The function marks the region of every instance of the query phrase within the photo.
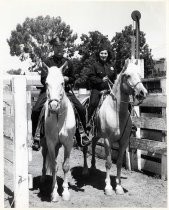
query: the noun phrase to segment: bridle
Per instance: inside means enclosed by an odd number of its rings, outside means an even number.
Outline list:
[[[140,83],[142,82],[140,81],[135,84],[136,85],[131,85],[129,81],[128,82],[128,78],[126,81],[129,87],[134,91],[135,91],[136,86]]]
[[[60,98],[59,99],[55,98],[57,99],[50,99],[50,95],[47,90],[47,97],[48,107],[49,111],[53,114],[54,114],[58,113],[56,111],[52,109],[51,103],[55,101],[56,103],[57,101],[58,106],[58,110],[60,108],[61,104],[63,98],[65,93],[64,88],[63,86],[63,90]]]
[[[129,82],[128,78],[126,78],[126,82],[129,87],[130,87],[133,92],[132,96],[133,98],[133,102],[132,102],[134,105],[135,99],[136,97],[134,93],[135,93],[135,88],[136,88],[138,84],[142,83],[143,82],[139,81],[135,84],[133,85]],[[110,94],[115,100],[116,98],[112,90],[112,88],[113,84],[109,78],[108,79],[108,85],[110,90]],[[140,105],[143,101],[143,99],[136,99],[139,101],[137,105]],[[119,102],[124,103],[131,103],[127,101],[122,101],[122,100]]]

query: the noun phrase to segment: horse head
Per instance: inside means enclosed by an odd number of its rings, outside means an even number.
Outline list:
[[[142,83],[141,78],[139,71],[140,66],[139,65],[137,61],[131,60],[131,62],[128,58],[125,62],[125,63],[124,67],[122,71],[123,87],[127,93],[132,95],[137,98],[138,101],[141,102],[145,99],[148,93],[146,89]]]
[[[65,84],[64,82],[64,78],[62,72],[63,69],[67,66],[67,62],[66,62],[59,68],[55,66],[49,67],[51,68],[47,67],[46,66],[48,73],[46,80],[47,95],[48,107],[51,112],[52,113],[56,113],[60,107],[61,105],[62,100],[65,93],[64,88]]]

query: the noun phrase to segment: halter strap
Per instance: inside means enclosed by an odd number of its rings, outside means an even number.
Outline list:
[[[55,113],[51,108],[50,106],[51,102],[55,101],[59,104],[60,104],[64,96],[65,92],[63,90],[63,93],[60,99],[48,99],[48,102],[49,110],[51,113]]]
[[[127,79],[127,83],[131,89],[135,89],[138,84],[142,82],[140,81],[135,84],[136,85],[131,85]]]

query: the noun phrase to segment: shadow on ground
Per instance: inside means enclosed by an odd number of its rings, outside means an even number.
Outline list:
[[[4,185],[4,193],[8,195],[8,198],[5,200],[8,200],[11,208],[14,208],[14,201],[13,203],[14,199],[14,194],[8,187]]]
[[[38,196],[42,201],[46,201],[50,202],[51,201],[50,197],[52,189],[52,176],[47,175],[44,183],[42,184],[40,181],[41,176],[35,177],[33,179],[33,188],[31,189],[32,191],[37,190],[39,190]],[[63,182],[63,179],[59,177],[57,177],[58,190],[58,194],[61,196],[63,190],[62,186]]]
[[[71,169],[71,173],[76,183],[76,185],[74,186],[70,186],[73,190],[78,191],[84,186],[87,185],[89,185],[99,190],[104,190],[105,186],[105,184],[106,172],[104,172],[98,169],[89,169],[89,175],[87,176],[82,176],[82,172],[83,168],[78,166]],[[111,181],[111,185],[113,188],[114,191],[116,186],[115,176],[110,176]],[[126,188],[125,190],[124,188],[124,192],[127,192]],[[121,177],[121,179],[126,179],[123,177]]]
[[[75,181],[75,184],[69,183],[69,188],[77,192],[79,191],[84,192],[84,189],[82,189],[83,187],[88,185],[99,190],[105,191],[104,190],[105,186],[105,182],[106,172],[96,169],[95,170],[89,169],[89,176],[83,176],[82,173],[83,168],[81,167],[75,167],[71,169],[71,173],[72,177]],[[47,175],[44,183],[42,184],[40,181],[40,177],[42,176],[34,177],[33,182],[33,188],[31,189],[32,191],[37,190],[39,190],[38,197],[41,197],[39,198],[43,201],[51,202],[50,197],[52,189],[52,176]],[[63,191],[62,184],[63,184],[63,180],[61,177],[57,177],[58,190],[58,194],[61,196]],[[115,176],[110,176],[111,182],[111,184],[113,188],[113,190],[115,190],[116,184],[115,180]],[[123,188],[125,193],[127,192],[127,190]],[[122,179],[125,179],[123,176]]]

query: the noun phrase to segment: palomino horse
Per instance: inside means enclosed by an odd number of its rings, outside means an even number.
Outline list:
[[[95,168],[95,149],[97,141],[101,138],[104,138],[104,143],[106,159],[106,175],[105,184],[106,182],[105,190],[105,194],[109,195],[113,192],[110,179],[110,170],[112,165],[111,154],[111,147],[114,142],[119,142],[119,152],[117,162],[116,192],[118,194],[122,194],[124,193],[123,189],[121,185],[121,171],[124,153],[129,143],[129,139],[131,132],[132,124],[129,111],[128,110],[130,95],[134,97],[138,97],[140,101],[144,99],[147,95],[147,91],[143,85],[138,71],[139,66],[135,63],[127,60],[121,73],[118,75],[110,94],[106,96],[106,97],[96,115],[96,129],[95,136],[92,141],[92,155],[91,168]],[[83,174],[88,173],[87,159],[86,156],[87,151],[87,147],[83,149],[84,157],[84,165]]]
[[[45,104],[45,120],[44,124],[45,130],[45,136],[42,140],[42,145],[43,165],[41,181],[44,182],[47,169],[50,169],[53,177],[51,199],[52,201],[56,202],[59,200],[57,180],[56,181],[57,171],[57,157],[59,149],[62,144],[64,148],[64,160],[62,168],[63,168],[64,174],[63,191],[62,196],[64,200],[70,200],[70,194],[68,188],[68,174],[70,166],[69,161],[71,150],[73,146],[73,139],[75,132],[75,128],[76,128],[74,111],[70,101],[66,95],[64,88],[64,78],[62,74],[62,69],[67,65],[66,63],[60,68],[54,67],[48,68],[48,75],[46,80],[47,92],[47,100]]]

